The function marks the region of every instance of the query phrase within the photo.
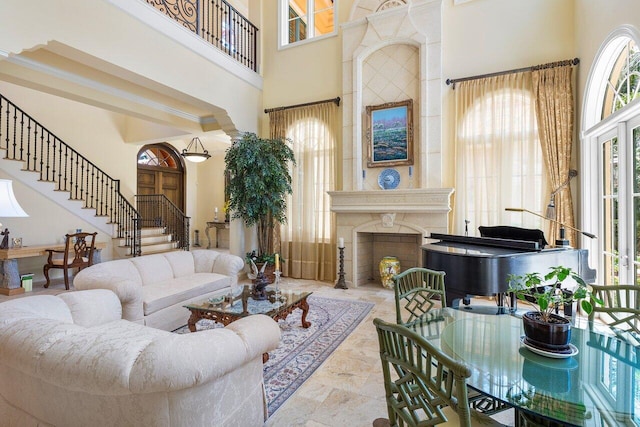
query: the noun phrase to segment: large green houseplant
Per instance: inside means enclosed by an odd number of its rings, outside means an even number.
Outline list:
[[[245,133],[239,138],[234,140],[225,155],[225,166],[230,175],[227,188],[229,198],[228,207],[232,219],[241,219],[247,227],[256,226],[258,247],[256,258],[258,262],[270,259],[274,251],[273,236],[274,227],[278,224],[286,222],[286,195],[292,193],[290,167],[296,165],[293,151],[283,139],[267,139],[258,137],[255,133]]]

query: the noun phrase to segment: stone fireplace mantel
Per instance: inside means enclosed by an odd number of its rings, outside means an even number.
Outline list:
[[[453,192],[453,188],[441,188],[437,189],[406,189],[375,191],[336,191],[328,192],[331,198],[331,211],[339,213],[354,213],[363,212],[370,213],[395,212],[418,213],[422,212],[441,213],[447,213],[451,210],[450,199]]]
[[[431,232],[442,233],[448,232],[448,216],[451,210],[451,202],[452,188],[437,188],[435,189],[406,189],[371,191],[333,191],[328,193],[331,199],[331,209],[336,215],[337,235],[344,239],[345,248],[344,255],[345,277],[347,283],[356,286],[377,279],[376,270],[381,250],[396,255],[402,255],[403,269],[419,265],[421,245]]]

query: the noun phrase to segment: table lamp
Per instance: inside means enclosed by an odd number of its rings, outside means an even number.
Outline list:
[[[4,179],[0,179],[0,218],[9,217],[28,217],[28,215],[21,207],[17,201],[14,194],[11,180]],[[0,249],[8,249],[9,245],[9,232],[8,228],[2,229],[2,224],[0,224],[1,235],[3,236],[2,241],[0,245]]]

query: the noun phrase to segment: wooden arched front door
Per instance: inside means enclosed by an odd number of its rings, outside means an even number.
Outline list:
[[[184,166],[181,156],[170,144],[161,143],[156,144],[145,145],[138,153],[137,168],[137,195],[144,195],[163,194],[180,209],[185,212],[184,177]]]

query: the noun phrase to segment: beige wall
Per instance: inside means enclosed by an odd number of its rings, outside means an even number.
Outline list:
[[[278,39],[277,35],[278,13],[277,1],[272,0],[263,3],[263,26],[260,30],[263,34],[262,44],[263,66],[262,72],[264,81],[263,102],[265,108],[283,106],[333,98],[341,95],[342,80],[341,47],[341,39],[337,37],[332,37],[299,46],[293,46],[278,51]],[[267,114],[262,114],[262,124],[261,131],[264,136],[268,135],[268,118]],[[347,7],[348,1],[339,2],[340,11]]]

